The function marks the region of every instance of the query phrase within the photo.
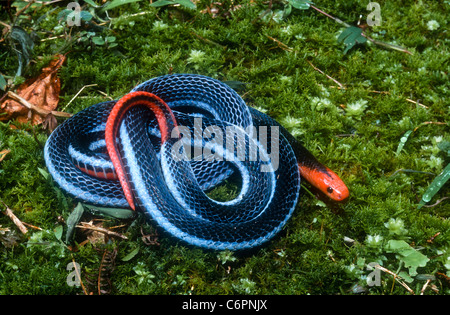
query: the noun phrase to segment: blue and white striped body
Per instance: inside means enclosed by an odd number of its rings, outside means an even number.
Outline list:
[[[286,131],[267,116],[247,107],[237,93],[221,82],[204,76],[183,74],[159,77],[140,84],[132,91],[145,91],[155,94],[165,101],[173,111],[178,123],[190,137],[172,138],[160,145],[157,126],[150,111],[139,107],[130,110],[125,116],[121,125],[118,139],[137,205],[167,234],[188,244],[215,250],[242,250],[257,247],[272,239],[285,225],[296,207],[300,186],[300,178],[296,158],[289,142],[285,137]],[[88,174],[114,172],[112,165],[103,152],[102,133],[109,112],[115,101],[94,105],[79,113],[57,128],[45,145],[45,159],[50,172],[60,187],[72,195],[86,202],[111,207],[126,207],[126,202],[117,180],[102,180]],[[214,201],[205,194],[205,190],[219,184],[233,173],[241,174],[241,191],[235,199],[225,202]],[[275,145],[261,143],[254,133],[260,126],[281,128],[276,145],[279,161],[274,165],[270,149],[275,149]],[[236,146],[217,146],[228,142],[226,130],[233,130],[233,142]],[[225,131],[214,137],[204,137],[214,131]],[[256,148],[257,159],[253,154],[248,148]],[[87,174],[80,169],[96,169]],[[243,147],[243,155],[239,155],[239,146]],[[186,155],[189,146],[192,151]]]

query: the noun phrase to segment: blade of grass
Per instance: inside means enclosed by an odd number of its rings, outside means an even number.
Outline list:
[[[418,205],[418,209],[419,209],[432,199],[437,192],[444,186],[450,177],[450,164],[448,164],[444,169],[433,181],[430,185],[427,190],[422,197],[422,199]]]

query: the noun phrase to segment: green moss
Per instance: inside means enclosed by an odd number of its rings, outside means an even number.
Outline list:
[[[169,7],[157,9],[142,1],[112,9],[108,16],[114,19],[109,28],[89,30],[101,37],[114,36],[118,45],[112,48],[81,41],[68,42],[69,37],[36,42],[35,62],[26,68],[25,77],[37,74],[54,53],[69,51],[66,63],[59,72],[62,82],[60,107],[74,113],[93,104],[123,95],[137,84],[155,76],[171,73],[199,73],[223,80],[245,82],[245,89],[239,92],[248,104],[263,110],[288,128],[321,160],[340,175],[350,188],[351,196],[347,203],[340,205],[319,202],[314,196],[303,191],[294,216],[285,229],[268,247],[243,255],[219,254],[181,246],[161,235],[159,248],[142,243],[141,225],[147,233],[151,227],[141,219],[126,223],[121,230],[129,240],[112,240],[106,245],[85,244],[72,251],[58,240],[54,231],[71,212],[75,204],[38,171],[45,168],[41,148],[48,135],[39,127],[20,124],[16,130],[11,123],[0,123],[0,150],[11,150],[0,162],[0,197],[20,219],[45,230],[40,234],[31,228],[26,236],[18,238],[12,248],[0,243],[0,294],[83,294],[82,288],[67,285],[67,265],[73,260],[81,265],[82,274],[96,273],[102,258],[97,249],[117,249],[118,253],[111,277],[111,294],[350,294],[357,283],[370,294],[409,294],[402,286],[392,284],[392,277],[383,273],[381,286],[367,287],[367,264],[375,261],[394,272],[408,272],[401,259],[384,247],[391,240],[403,240],[430,260],[417,269],[418,274],[450,274],[447,259],[450,253],[449,222],[448,187],[443,187],[429,204],[440,203],[418,210],[416,205],[432,180],[448,162],[448,154],[439,147],[439,141],[450,141],[448,125],[422,123],[427,122],[449,123],[448,106],[448,5],[439,1],[388,2],[381,5],[382,25],[367,30],[374,39],[406,47],[413,55],[386,49],[370,43],[352,49],[344,55],[342,46],[336,42],[343,27],[313,10],[295,10],[283,21],[266,23],[256,18],[267,6],[242,1],[243,8],[232,12],[229,18],[213,18],[201,12],[211,1],[199,1],[197,10]],[[28,19],[19,20],[20,26],[29,31],[33,28],[45,39],[43,30],[64,36],[56,16],[61,8],[46,8],[27,13],[35,19],[44,16],[38,26]],[[357,1],[322,1],[316,6],[349,23],[356,23],[360,14],[367,14],[365,6]],[[0,68],[2,75],[13,77],[17,67],[17,58],[2,45]],[[210,193],[214,199],[229,200],[239,190],[236,185],[228,183]],[[20,234],[9,218],[0,214],[0,225]],[[413,276],[410,287],[419,294],[423,282]],[[413,130],[398,155],[396,152],[402,135]],[[347,88],[341,90],[336,83],[314,69],[306,60]],[[441,295],[450,293],[441,281],[433,280]],[[403,231],[395,234],[390,222],[403,222]],[[65,108],[68,103],[84,85],[98,84],[86,89]],[[440,27],[431,31],[426,24],[433,19]],[[84,36],[79,29],[73,27],[71,36]],[[76,240],[81,242],[85,237],[77,230]],[[7,15],[1,12],[0,20],[7,21]],[[110,226],[124,222],[110,221]],[[346,243],[344,236],[355,241]],[[121,260],[132,252],[132,258]]]

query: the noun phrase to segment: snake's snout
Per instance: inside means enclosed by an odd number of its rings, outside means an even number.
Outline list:
[[[349,197],[349,190],[348,188],[339,176],[330,169],[325,166],[325,172],[317,168],[311,168],[304,166],[299,165],[299,168],[301,176],[312,185],[317,188],[334,201],[341,202],[345,200]]]

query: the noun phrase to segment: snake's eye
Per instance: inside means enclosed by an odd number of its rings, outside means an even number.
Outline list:
[[[333,188],[331,187],[327,187],[327,191],[329,194],[333,193]]]

